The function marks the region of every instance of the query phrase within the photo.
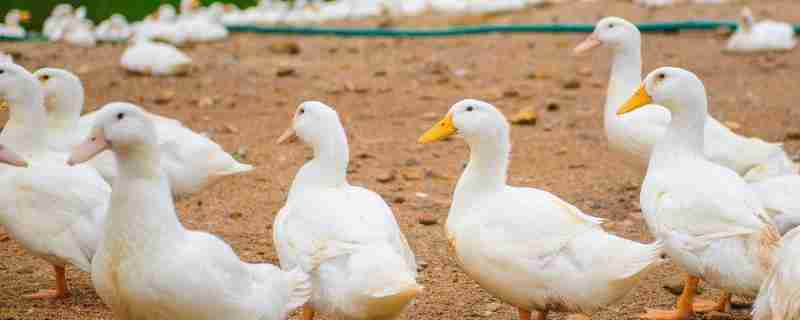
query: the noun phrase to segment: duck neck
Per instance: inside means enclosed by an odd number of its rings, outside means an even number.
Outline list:
[[[609,83],[607,90],[607,96],[604,115],[605,123],[607,129],[614,124],[617,118],[616,111],[636,90],[641,82],[642,63],[640,38],[636,38],[629,41],[614,48]]]
[[[22,155],[28,157],[32,157],[38,155],[47,151],[47,138],[46,131],[41,129],[47,124],[46,112],[43,105],[43,96],[41,88],[37,83],[30,83],[13,92],[6,94],[5,99],[9,106],[9,113],[8,120],[4,128],[0,134],[0,141]]]
[[[672,166],[678,161],[687,159],[691,160],[704,159],[704,131],[707,114],[707,100],[703,97],[687,97],[688,100],[674,105],[678,107],[669,108],[672,110],[672,119],[664,136],[655,146],[650,162],[650,167],[653,168]]]
[[[165,177],[160,167],[160,156],[158,150],[153,146],[142,144],[127,146],[123,148],[115,148],[114,151],[118,168],[118,172],[121,180],[127,179],[132,180],[142,179],[159,180]]]
[[[139,147],[115,148],[114,152],[118,167],[118,175],[113,184],[110,214],[106,226],[106,234],[110,235],[108,244],[117,247],[130,248],[114,254],[132,254],[150,248],[158,249],[164,243],[161,239],[173,239],[184,231],[175,211],[174,204],[166,175],[161,170],[159,164],[159,154],[155,148],[151,147],[137,146]]]
[[[341,187],[347,184],[346,175],[349,162],[349,149],[346,135],[342,127],[338,126],[337,130],[332,130],[332,134],[325,135],[313,143],[313,147],[314,155],[313,159],[305,164],[298,173],[293,183],[290,193],[297,188],[336,188]]]
[[[486,135],[473,139],[467,138],[469,142],[470,152],[470,158],[468,163],[457,184],[454,195],[454,205],[462,205],[475,198],[482,193],[490,193],[501,189],[506,186],[507,178],[507,172],[511,147],[507,130],[498,130],[495,136],[490,136]]]
[[[48,128],[52,135],[67,135],[73,133],[79,125],[80,115],[84,101],[83,91],[81,87],[80,93],[69,95],[48,95],[45,99],[45,105],[47,112],[47,120]]]

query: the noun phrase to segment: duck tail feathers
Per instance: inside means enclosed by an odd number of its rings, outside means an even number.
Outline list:
[[[299,268],[296,268],[287,272],[287,276],[289,292],[287,306],[287,310],[293,310],[302,306],[307,303],[311,296],[312,292],[312,285],[310,276]]]
[[[661,241],[657,241],[650,244],[643,244],[631,250],[631,258],[627,261],[628,266],[627,271],[619,279],[626,279],[635,277],[660,264],[666,261],[666,258],[664,252],[664,243]]]

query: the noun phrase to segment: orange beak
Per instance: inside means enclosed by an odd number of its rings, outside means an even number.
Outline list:
[[[31,15],[29,11],[21,11],[20,14],[20,22],[29,22],[31,18]]]

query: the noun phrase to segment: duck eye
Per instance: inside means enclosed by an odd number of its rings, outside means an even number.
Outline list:
[[[612,23],[611,25],[610,23],[608,27],[610,28],[614,28],[615,26],[616,25]]]
[[[125,114],[123,113],[118,113],[117,115],[117,119],[120,120],[122,120],[124,118]]]
[[[5,72],[5,70],[4,69],[0,69],[0,74],[6,73]]]
[[[667,76],[663,73],[659,74],[658,74],[657,78],[660,80],[664,80],[666,77]]]
[[[300,108],[298,112],[300,114],[304,114],[305,111],[304,108]]]
[[[472,106],[468,106],[466,109],[466,111],[470,112],[474,111],[475,108]]]

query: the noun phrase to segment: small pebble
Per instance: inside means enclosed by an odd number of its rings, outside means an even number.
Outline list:
[[[576,79],[569,79],[564,82],[562,87],[565,89],[578,89],[581,87],[581,83]]]
[[[430,225],[434,225],[438,223],[438,221],[435,216],[429,213],[420,213],[418,217],[418,222],[422,225],[428,226]]]
[[[724,313],[716,311],[711,311],[713,312],[706,313],[703,317],[703,319],[708,320],[728,320],[732,319],[732,315],[728,313]]]
[[[429,265],[427,261],[423,260],[417,260],[417,271],[420,272],[426,269]]]
[[[280,67],[276,72],[276,76],[281,77],[285,77],[292,76],[296,74],[296,70],[294,68],[288,67]]]
[[[550,100],[546,102],[546,107],[547,111],[558,111],[560,108],[560,104],[558,101],[552,100]]]
[[[538,119],[537,113],[532,109],[525,109],[516,114],[517,115],[512,116],[510,120],[512,124],[521,125],[535,125]]]
[[[387,183],[392,181],[396,178],[395,177],[394,173],[390,171],[391,172],[387,172],[381,173],[376,176],[376,180],[379,182],[383,183]]]
[[[279,42],[271,43],[268,48],[272,53],[279,54],[298,55],[301,51],[300,46],[296,42],[288,41],[283,42]]]

